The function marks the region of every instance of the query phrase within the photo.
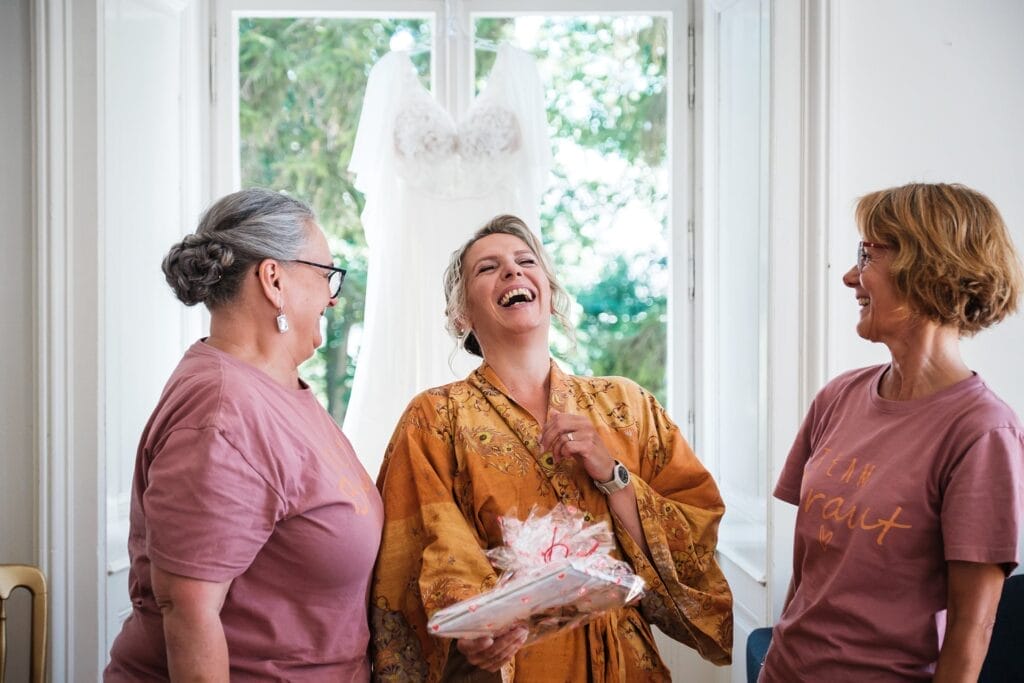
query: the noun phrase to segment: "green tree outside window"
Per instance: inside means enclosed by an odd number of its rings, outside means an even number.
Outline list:
[[[476,35],[492,41],[509,40],[535,53],[547,88],[547,113],[556,158],[550,184],[542,203],[542,231],[566,285],[576,301],[577,349],[571,349],[564,338],[554,339],[555,351],[576,373],[629,376],[665,400],[667,257],[667,27],[665,19],[640,16],[608,18],[489,18],[476,21]],[[347,170],[368,73],[398,31],[407,32],[417,47],[432,44],[431,25],[426,19],[246,18],[239,23],[240,162],[243,186],[258,185],[289,191],[313,204],[335,254],[349,271],[338,305],[327,313],[325,345],[301,369],[337,421],[343,421],[354,373],[355,339],[363,319],[367,250],[359,218],[364,202]],[[638,206],[655,229],[644,242],[620,219]],[[413,61],[425,86],[430,86],[430,54],[427,50],[413,52]],[[493,61],[493,52],[476,51],[477,83],[484,82]],[[590,174],[580,159],[597,159],[602,173]],[[607,253],[609,243],[626,245],[621,252]],[[521,38],[524,27],[528,29],[529,45]]]

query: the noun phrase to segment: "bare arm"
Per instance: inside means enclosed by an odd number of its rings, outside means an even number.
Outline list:
[[[150,570],[155,598],[162,614],[170,678],[175,683],[195,683],[204,682],[227,683],[229,679],[229,662],[227,645],[219,614],[231,582],[217,583],[184,577],[164,571],[154,564]]]
[[[947,625],[933,683],[970,683],[976,682],[985,658],[1004,581],[1004,573],[1000,565],[955,561],[949,561],[948,569]]]

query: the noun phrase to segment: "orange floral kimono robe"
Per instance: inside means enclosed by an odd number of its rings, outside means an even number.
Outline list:
[[[590,418],[610,452],[632,472],[643,529],[653,565],[611,513],[605,498],[580,465],[570,458],[554,465],[551,455],[539,453],[540,426],[527,411],[516,404],[496,374],[485,364],[461,381],[424,392],[413,399],[394,431],[378,480],[385,507],[385,524],[372,587],[371,621],[374,679],[384,681],[494,680],[539,681],[669,681],[669,672],[659,656],[649,624],[655,624],[669,636],[696,649],[705,658],[719,665],[731,662],[732,604],[730,589],[714,557],[718,524],[725,507],[714,482],[657,400],[629,379],[568,376],[551,362],[549,411],[581,414]],[[483,550],[502,544],[498,518],[512,513],[523,519],[535,504],[545,511],[560,502],[574,505],[592,520],[607,520],[613,526],[619,551],[648,586],[642,601],[525,647],[498,675],[471,667],[451,641],[427,635],[426,620],[438,609],[486,590],[498,579]]]

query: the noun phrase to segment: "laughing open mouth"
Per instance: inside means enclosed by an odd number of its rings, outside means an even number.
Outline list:
[[[504,293],[498,300],[498,304],[503,307],[509,307],[519,303],[527,303],[535,300],[535,294],[527,288],[515,288]]]

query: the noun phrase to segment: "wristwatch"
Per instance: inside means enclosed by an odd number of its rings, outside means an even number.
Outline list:
[[[628,486],[630,482],[630,471],[620,462],[616,459],[612,474],[612,478],[608,481],[604,482],[593,480],[595,486],[607,496]]]

